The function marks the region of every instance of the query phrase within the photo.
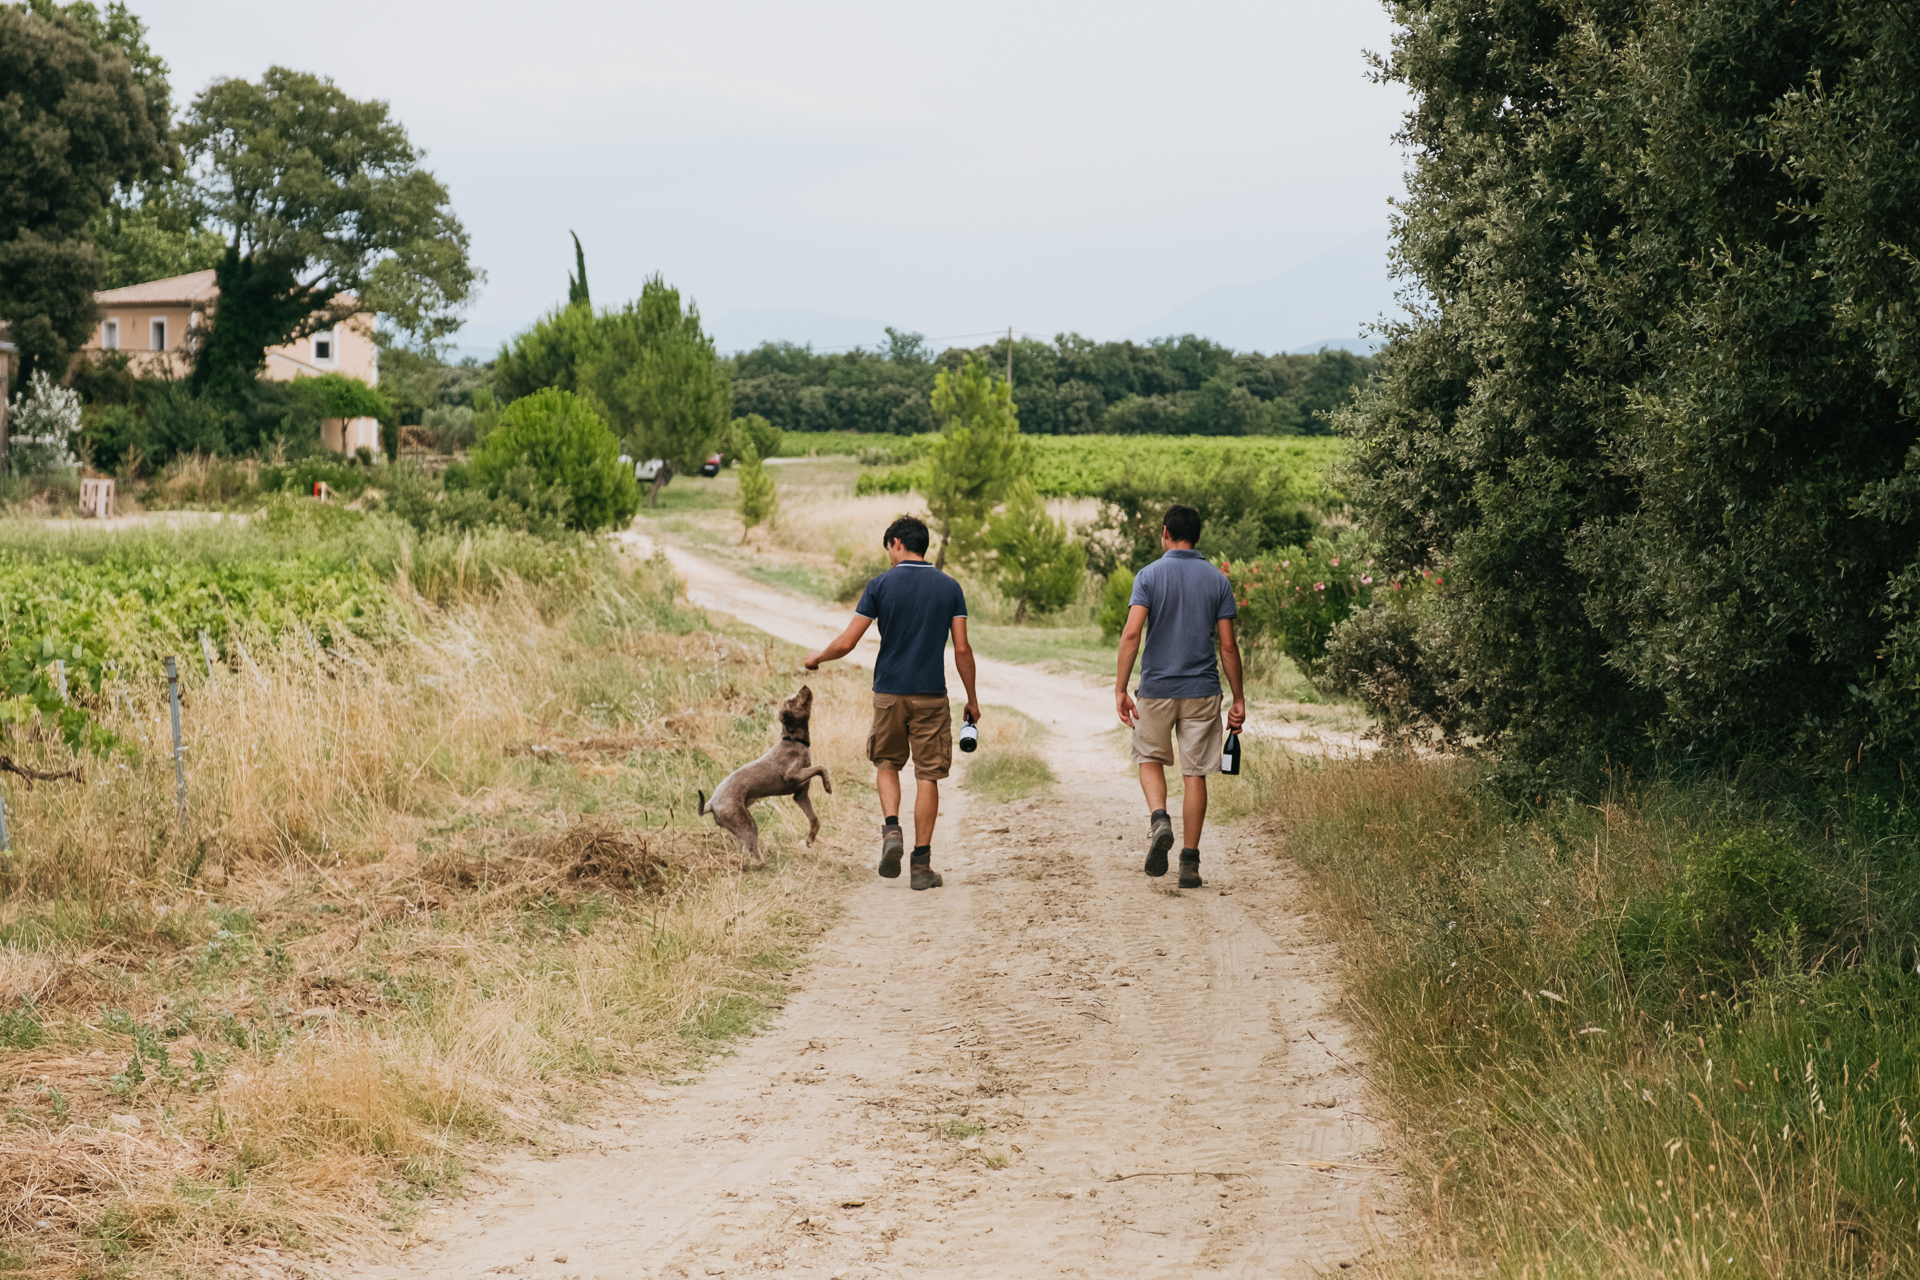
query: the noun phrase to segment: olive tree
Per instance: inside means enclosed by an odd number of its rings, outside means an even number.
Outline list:
[[[250,382],[262,366],[267,349],[366,312],[377,312],[399,332],[430,345],[451,335],[478,276],[468,259],[469,236],[453,212],[446,188],[428,171],[386,102],[352,100],[329,79],[273,66],[257,81],[218,79],[195,99],[179,132],[206,223],[222,232],[227,244],[216,270],[220,294],[212,333],[202,345],[195,371],[196,384],[228,388]]]

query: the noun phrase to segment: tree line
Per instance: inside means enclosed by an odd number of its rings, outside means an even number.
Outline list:
[[[1329,412],[1344,404],[1372,370],[1373,360],[1333,348],[1311,355],[1243,353],[1194,335],[1137,342],[1097,342],[1076,334],[1061,334],[1051,343],[1025,338],[932,354],[921,335],[889,329],[886,347],[825,354],[792,343],[767,343],[727,360],[737,409],[758,414],[786,430],[919,434],[936,429],[931,396],[938,371],[958,372],[970,358],[1003,373],[1009,361],[1023,431],[1034,434],[1164,434],[1225,436],[1329,433]]]

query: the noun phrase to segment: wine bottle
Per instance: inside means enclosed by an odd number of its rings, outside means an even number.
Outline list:
[[[1223,748],[1221,762],[1221,774],[1238,775],[1241,771],[1241,750],[1238,731],[1230,731]]]
[[[978,743],[978,732],[977,727],[971,714],[963,713],[963,725],[959,737],[959,745],[961,750],[966,753],[971,753],[976,750]]]

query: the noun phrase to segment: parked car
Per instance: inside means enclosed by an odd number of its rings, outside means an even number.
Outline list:
[[[651,482],[657,478],[666,465],[662,459],[653,459],[635,464],[635,478],[640,481]]]
[[[709,478],[717,476],[723,465],[723,456],[719,453],[715,453],[708,456],[700,467],[700,474]]]

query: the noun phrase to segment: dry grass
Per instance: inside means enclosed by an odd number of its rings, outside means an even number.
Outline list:
[[[773,545],[790,551],[825,557],[841,564],[878,555],[880,536],[893,519],[903,515],[927,516],[925,502],[918,494],[853,496],[849,486],[821,487],[780,485],[781,510],[768,536]],[[786,477],[776,469],[777,481]]]
[[[452,1180],[490,1141],[550,1141],[550,1123],[616,1074],[675,1070],[713,1041],[751,1027],[778,999],[801,950],[831,912],[844,868],[831,842],[839,806],[862,803],[864,700],[857,679],[815,675],[814,751],[847,784],[821,805],[823,848],[807,852],[791,805],[758,811],[775,854],[767,872],[739,874],[731,840],[693,814],[693,794],[767,746],[774,703],[802,681],[794,654],[761,639],[709,630],[698,616],[661,601],[673,589],[657,565],[556,615],[520,592],[419,615],[396,646],[317,656],[302,636],[252,648],[240,672],[190,678],[184,703],[189,823],[177,828],[164,690],[114,689],[111,723],[133,750],[73,784],[7,785],[13,840],[0,901],[0,1267],[33,1276],[207,1272],[266,1250],[319,1250],[404,1234],[417,1197]]]
[[[1858,813],[1821,834],[1719,788],[1660,786],[1515,810],[1489,795],[1474,764],[1394,757],[1314,763],[1262,744],[1255,778],[1288,852],[1310,872],[1346,962],[1353,1009],[1372,1045],[1370,1072],[1398,1126],[1409,1183],[1410,1253],[1379,1268],[1397,1276],[1841,1277],[1911,1274],[1919,1266],[1920,1062],[1911,949],[1911,872],[1873,872],[1859,853],[1868,823],[1892,820]],[[1767,921],[1733,913],[1758,876],[1779,915]],[[1814,872],[1802,882],[1783,870],[1797,858]],[[1863,911],[1863,884],[1879,905]]]

